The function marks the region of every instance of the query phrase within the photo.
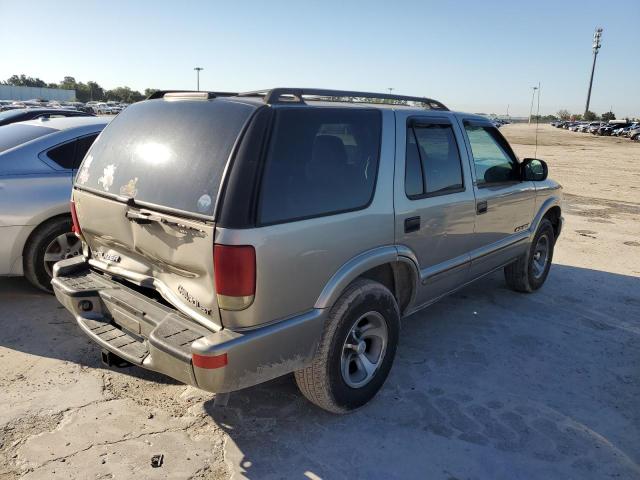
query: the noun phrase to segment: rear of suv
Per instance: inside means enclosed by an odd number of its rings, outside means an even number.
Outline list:
[[[293,372],[302,393],[318,406],[339,414],[358,408],[372,398],[386,380],[397,347],[400,319],[496,269],[504,268],[508,285],[526,293],[540,288],[549,272],[554,244],[562,226],[560,185],[547,179],[547,166],[539,159],[518,160],[504,138],[487,118],[451,112],[437,100],[357,92],[299,89],[276,89],[241,94],[194,92],[156,93],[156,98],[130,106],[108,126],[86,156],[76,178],[72,198],[74,229],[83,242],[83,256],[56,263],[52,285],[59,301],[73,313],[81,329],[103,348],[104,359],[117,363],[123,361],[157,371],[225,398],[224,394]]]

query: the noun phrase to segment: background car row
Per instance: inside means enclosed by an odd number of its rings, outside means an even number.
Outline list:
[[[612,136],[625,137],[629,138],[633,141],[640,141],[640,122],[615,121],[605,122],[598,121],[588,122],[582,122],[560,121],[558,122],[552,122],[551,125],[558,128],[562,128],[577,132],[588,133],[603,136]]]
[[[34,99],[25,101],[11,100],[0,100],[0,112],[8,110],[31,108],[44,108],[72,110],[88,113],[105,115],[110,114],[114,115],[119,113],[130,104],[111,101],[107,102],[90,101],[85,103],[79,102],[69,102],[47,101]]]

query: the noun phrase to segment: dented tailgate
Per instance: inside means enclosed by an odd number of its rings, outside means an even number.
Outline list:
[[[213,239],[215,223],[183,218],[152,211],[148,209],[134,208],[124,203],[88,192],[76,189],[73,196],[83,236],[91,251],[91,265],[111,274],[119,276],[139,285],[156,289],[166,300],[204,326],[216,330],[222,328],[217,307],[213,282]],[[146,215],[153,217],[151,221],[143,220]],[[136,218],[143,217],[142,221]]]

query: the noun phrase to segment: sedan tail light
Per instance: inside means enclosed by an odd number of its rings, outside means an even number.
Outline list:
[[[78,220],[75,203],[72,199],[70,202],[70,207],[72,219],[72,232],[76,234],[77,236],[81,236],[82,232]]]

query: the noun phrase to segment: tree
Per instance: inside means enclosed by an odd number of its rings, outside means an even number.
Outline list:
[[[48,85],[44,81],[38,78],[28,77],[22,73],[21,75],[13,75],[7,79],[4,83],[8,85],[20,86],[33,87],[45,87]]]
[[[590,111],[586,111],[584,115],[583,116],[583,120],[588,121],[593,121],[597,119],[597,115],[594,112]]]
[[[568,120],[571,118],[571,114],[568,110],[564,109],[562,109],[557,112],[557,117],[564,121]]]
[[[151,88],[146,88],[144,91],[144,97],[147,98],[154,93],[158,91],[159,91],[159,89]]]
[[[93,81],[88,81],[87,86],[89,90],[89,100],[95,101],[99,101],[104,100],[105,91],[97,82]]]
[[[109,100],[113,100],[122,102],[131,103],[139,101],[145,98],[140,92],[132,90],[129,87],[125,86],[106,91],[106,98]]]
[[[76,87],[76,81],[74,77],[69,76],[65,76],[62,82],[60,82],[60,87],[58,88],[71,89],[75,89]]]
[[[613,120],[617,119],[616,118],[615,114],[611,111],[607,112],[605,112],[602,116],[602,120],[607,122]]]

